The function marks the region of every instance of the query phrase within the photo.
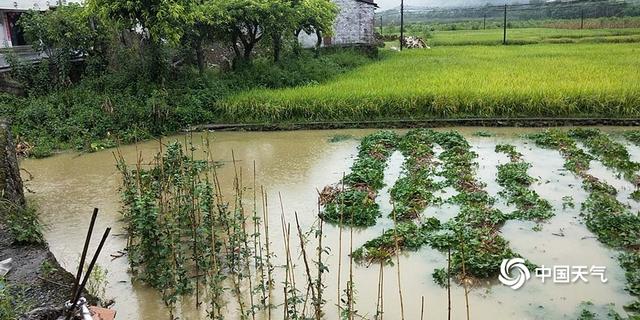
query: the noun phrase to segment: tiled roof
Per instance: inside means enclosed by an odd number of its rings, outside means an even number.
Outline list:
[[[355,0],[355,1],[364,3],[376,6],[377,7],[378,7],[376,3],[375,4],[374,0]]]

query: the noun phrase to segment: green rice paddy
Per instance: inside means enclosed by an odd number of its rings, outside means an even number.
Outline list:
[[[525,46],[462,46],[436,47],[430,50],[406,50],[402,52],[383,51],[380,60],[323,83],[294,88],[272,90],[262,89],[248,91],[229,97],[214,108],[219,121],[233,122],[342,121],[359,121],[379,119],[410,119],[472,117],[637,117],[640,113],[640,49],[637,44],[538,44]]]
[[[605,43],[636,42],[640,42],[640,29],[636,28],[614,29],[567,29],[545,28],[518,28],[507,30],[507,43],[514,44],[553,43],[596,43],[601,42]],[[434,47],[441,46],[464,45],[493,45],[502,44],[503,38],[503,29],[488,29],[484,30],[468,30],[440,31],[434,32],[427,37],[427,44]]]

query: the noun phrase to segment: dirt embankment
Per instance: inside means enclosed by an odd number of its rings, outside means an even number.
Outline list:
[[[460,118],[440,119],[435,118],[431,119],[422,119],[396,120],[392,119],[384,120],[358,121],[300,122],[265,123],[227,123],[199,125],[184,129],[185,132],[214,130],[223,131],[275,131],[329,129],[345,129],[368,128],[384,129],[419,128],[432,128],[458,126],[497,127],[546,127],[569,126],[594,126],[598,125],[611,126],[640,126],[640,118]]]
[[[9,258],[13,259],[11,271],[5,277],[11,295],[16,303],[18,312],[27,311],[20,319],[56,319],[60,312],[65,301],[70,299],[71,287],[75,277],[61,267],[46,244],[16,244],[5,224],[0,220],[0,261]]]
[[[8,289],[10,308],[9,312],[21,315],[21,319],[56,319],[60,314],[65,301],[70,300],[71,290],[74,280],[74,276],[61,267],[40,235],[35,240],[28,243],[23,239],[16,241],[15,230],[22,230],[37,223],[37,216],[26,216],[27,204],[24,197],[23,185],[9,125],[6,121],[0,119],[0,204],[0,257],[0,261],[11,258],[10,271],[3,277]],[[91,302],[95,298],[87,297]]]

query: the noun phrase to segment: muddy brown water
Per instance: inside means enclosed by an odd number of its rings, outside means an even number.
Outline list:
[[[518,135],[541,129],[477,128],[452,128],[463,133],[479,156],[478,178],[487,184],[487,191],[496,198],[501,189],[495,181],[498,164],[508,161],[506,157],[493,151],[497,143],[513,143],[532,166],[528,174],[539,179],[532,187],[553,205],[556,215],[535,232],[533,222],[508,221],[500,231],[514,250],[539,265],[606,265],[607,284],[593,279],[587,283],[557,284],[547,281],[543,284],[535,276],[517,291],[502,285],[495,279],[471,290],[469,300],[471,319],[575,319],[581,303],[588,301],[599,307],[613,302],[613,309],[624,315],[622,306],[634,300],[624,289],[625,279],[616,259],[618,252],[599,243],[580,221],[579,209],[587,194],[582,190],[580,180],[562,168],[564,161],[556,151],[538,148]],[[115,299],[119,319],[169,319],[168,312],[156,291],[131,278],[126,257],[114,259],[110,256],[125,247],[119,190],[120,178],[114,164],[113,149],[89,154],[65,153],[41,160],[25,159],[20,165],[33,176],[26,184],[30,192],[28,198],[38,203],[51,250],[66,269],[75,273],[92,207],[100,208],[96,231],[111,225],[113,232],[98,263],[108,270],[106,297]],[[218,171],[226,194],[231,194],[233,176],[232,151],[242,168],[246,186],[252,187],[253,160],[257,167],[257,184],[265,187],[269,196],[271,249],[276,253],[275,266],[285,259],[278,194],[282,195],[286,218],[294,223],[294,211],[299,213],[301,226],[305,231],[317,221],[317,189],[337,181],[353,162],[359,144],[355,138],[330,144],[328,139],[338,133],[361,137],[375,130],[327,130],[322,131],[266,132],[230,132],[210,133],[214,158],[226,164]],[[447,291],[433,282],[432,271],[446,266],[446,256],[426,246],[416,252],[408,252],[401,255],[399,264],[405,319],[420,319],[422,296],[424,300],[425,319],[442,319],[447,317]],[[342,259],[341,290],[345,288],[349,273],[349,251],[350,229],[344,228],[342,236],[342,254],[339,254],[339,228],[325,224],[324,245],[332,248],[327,261],[330,272],[325,276],[326,319],[338,319],[337,297],[338,258]],[[377,198],[383,214],[376,227],[353,231],[353,249],[394,225],[387,215],[391,210],[388,191],[401,173],[402,155],[395,151],[385,172],[385,187]],[[379,268],[356,265],[354,271],[357,309],[361,315],[371,319],[375,314]],[[384,319],[401,319],[396,266],[384,268]],[[637,212],[640,206],[627,198],[633,186],[595,160],[590,173],[605,180],[621,191],[617,198]],[[120,148],[128,162],[134,163],[137,152],[149,161],[159,148],[157,140]],[[184,298],[177,314],[181,319],[206,319],[206,305],[196,309],[192,298]],[[462,286],[452,286],[452,319],[466,319],[465,302]],[[443,222],[457,214],[455,205],[426,208],[424,215],[437,217]],[[298,283],[304,283],[303,259],[294,253]],[[227,319],[239,319],[238,306],[230,301],[226,308]],[[635,161],[640,160],[640,149],[625,142]],[[573,198],[576,208],[562,208],[565,195]],[[479,137],[472,134],[480,130],[495,133],[493,137]],[[497,207],[508,212],[513,209],[500,198]],[[275,283],[282,282],[284,271],[276,267]],[[193,140],[198,146],[204,134],[193,134]],[[273,319],[282,318],[282,309],[275,309]],[[175,136],[163,139],[184,141],[187,136]],[[94,248],[102,232],[96,232],[92,240]],[[275,303],[281,303],[281,292],[274,292]],[[255,318],[266,319],[266,314],[261,312]],[[443,190],[444,194],[453,194],[453,190]],[[23,178],[31,178],[25,171]]]

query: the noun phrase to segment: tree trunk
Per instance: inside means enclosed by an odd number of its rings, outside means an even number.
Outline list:
[[[275,63],[279,62],[280,60],[282,43],[282,39],[280,34],[275,34],[272,36],[273,46],[273,58]]]
[[[322,44],[322,33],[320,30],[316,30],[316,34],[317,38],[315,49],[315,55],[317,58],[320,54],[320,48]]]
[[[299,56],[301,51],[300,48],[299,36],[302,31],[302,29],[299,29],[294,32],[295,40],[293,47],[293,53],[297,56]]]
[[[244,48],[244,52],[243,57],[245,61],[250,61],[251,59],[251,54],[253,50],[254,45],[255,44],[250,42],[243,45]]]
[[[24,209],[26,205],[23,189],[23,185],[16,155],[16,148],[13,141],[9,124],[6,120],[0,118],[0,190],[2,190],[2,198],[12,204],[15,208]]]
[[[199,40],[196,40],[195,49],[196,56],[198,69],[200,74],[204,74],[205,68],[205,62],[204,51],[201,39],[197,39]]]

